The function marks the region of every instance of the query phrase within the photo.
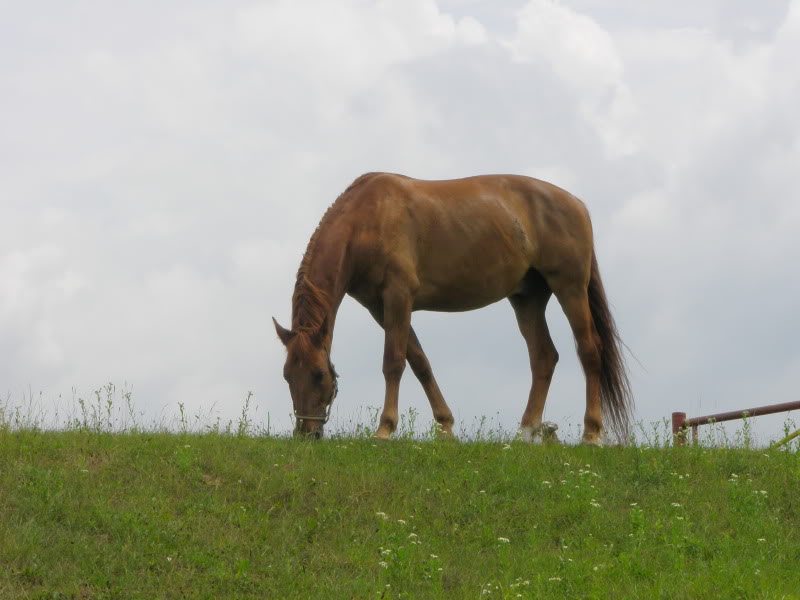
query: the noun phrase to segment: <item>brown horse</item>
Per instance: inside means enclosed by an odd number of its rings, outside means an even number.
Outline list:
[[[618,438],[627,435],[632,400],[618,333],[606,300],[595,257],[590,217],[582,201],[552,184],[523,176],[491,175],[444,181],[424,181],[389,173],[370,173],[357,178],[325,213],[311,238],[298,271],[292,302],[292,330],[273,322],[288,354],[284,369],[294,407],[297,433],[320,437],[337,389],[337,375],[329,358],[336,315],[345,293],[364,305],[385,331],[383,370],[386,385],[385,400],[376,437],[386,439],[397,429],[399,384],[407,360],[424,389],[436,419],[445,434],[452,434],[453,418],[411,324],[411,313],[416,310],[463,311],[480,308],[508,297],[529,351],[533,382],[521,423],[522,438],[531,441],[540,441],[545,400],[558,357],[545,320],[545,309],[551,294],[555,294],[571,326],[586,380],[586,406],[583,441],[599,445],[604,432],[601,409]]]

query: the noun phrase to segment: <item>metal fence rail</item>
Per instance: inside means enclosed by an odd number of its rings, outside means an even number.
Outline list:
[[[677,446],[685,444],[687,430],[691,427],[693,443],[698,440],[698,427],[702,425],[771,414],[796,410],[800,410],[800,401],[784,403],[764,406],[697,417],[688,418],[684,412],[672,412],[672,426],[673,438]]]

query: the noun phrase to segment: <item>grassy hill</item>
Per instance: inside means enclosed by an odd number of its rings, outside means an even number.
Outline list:
[[[289,439],[212,434],[104,433],[77,428],[60,432],[0,429],[0,598],[549,598],[800,598],[800,456],[797,451],[691,448],[529,446],[518,443],[397,440],[381,444],[367,438],[328,440],[316,443]]]

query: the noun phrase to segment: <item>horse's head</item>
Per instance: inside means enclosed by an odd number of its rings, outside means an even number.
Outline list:
[[[331,407],[338,390],[337,380],[338,376],[331,361],[325,345],[328,323],[327,318],[318,329],[311,332],[306,330],[294,331],[283,328],[273,319],[277,334],[287,350],[287,357],[283,372],[289,386],[296,422],[295,433],[319,439],[322,435],[324,426],[328,419]]]

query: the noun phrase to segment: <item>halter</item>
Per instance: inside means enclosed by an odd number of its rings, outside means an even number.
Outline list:
[[[331,397],[325,407],[325,414],[322,416],[304,416],[298,413],[296,409],[293,411],[294,415],[297,420],[321,422],[323,425],[328,422],[333,402],[338,393],[338,374],[329,358],[329,368],[333,377],[333,391]]]

